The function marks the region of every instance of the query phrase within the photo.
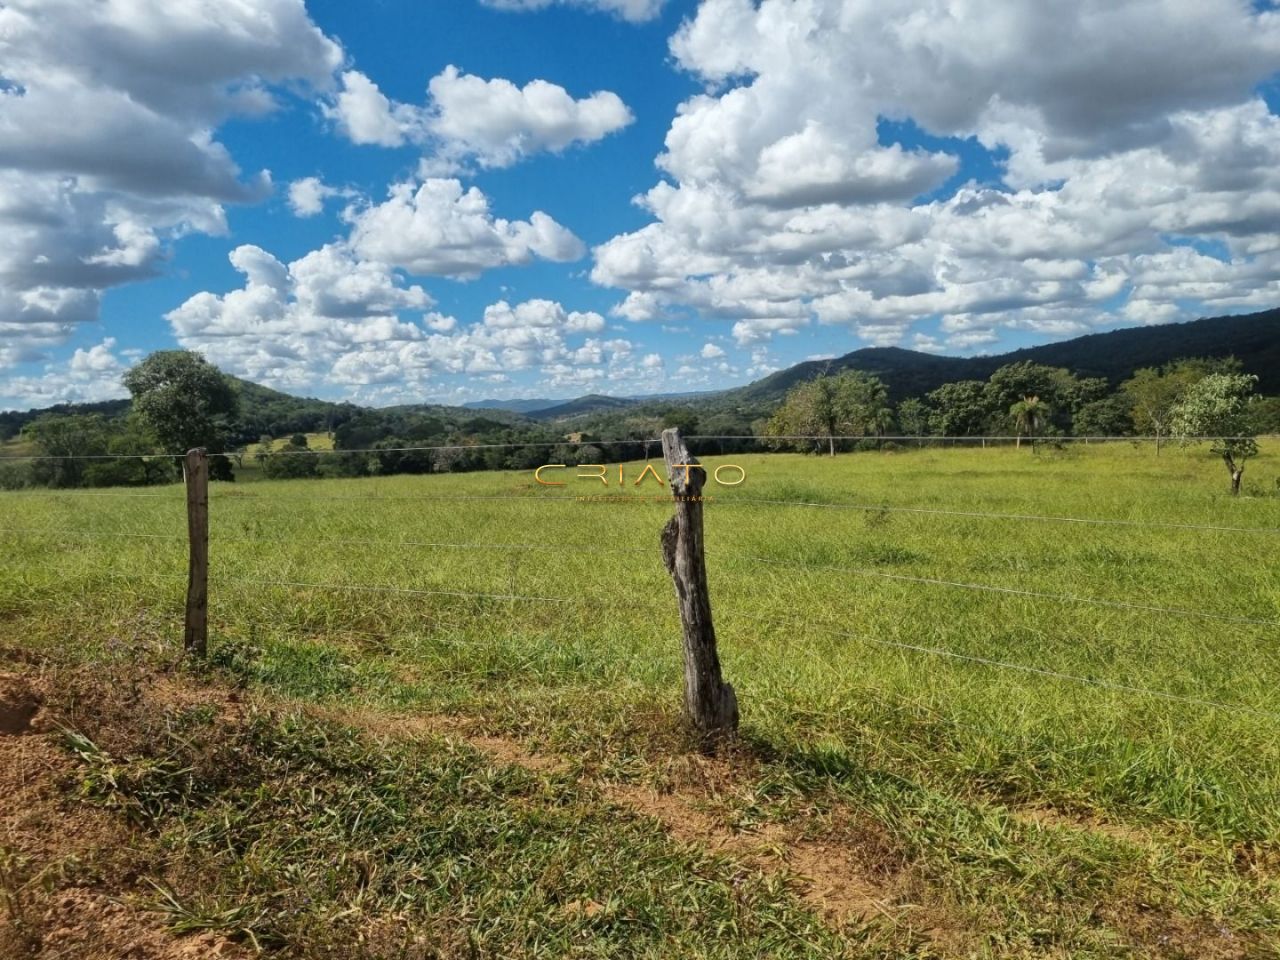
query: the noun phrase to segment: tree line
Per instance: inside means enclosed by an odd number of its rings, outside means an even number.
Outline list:
[[[1238,494],[1245,462],[1258,454],[1256,435],[1280,431],[1280,398],[1257,396],[1257,376],[1242,373],[1237,359],[1184,359],[1161,367],[1140,369],[1113,390],[1103,378],[1081,378],[1067,370],[1025,361],[1002,366],[987,379],[950,382],[920,397],[908,397],[891,408],[887,386],[878,377],[851,369],[834,375],[824,374],[793,387],[762,432],[772,448],[835,454],[851,446],[883,448],[882,438],[894,432],[903,437],[1011,437],[1015,445],[1043,443],[1066,437],[1119,437],[1140,435],[1153,437],[1157,457],[1167,439],[1209,438],[1213,454],[1222,458],[1230,474],[1232,492]]]
[[[1189,359],[1138,371],[1114,388],[1103,378],[1079,377],[1065,369],[1026,361],[1006,364],[984,380],[959,380],[893,404],[884,381],[861,371],[827,372],[793,387],[770,416],[753,418],[752,411],[676,402],[651,402],[545,424],[510,414],[454,408],[403,407],[378,410],[292,398],[227,376],[194,352],[159,350],[129,370],[123,379],[133,401],[111,412],[47,413],[22,425],[20,439],[49,459],[0,463],[0,487],[42,486],[57,487],[146,485],[171,482],[181,474],[177,455],[197,445],[211,452],[211,478],[228,481],[247,466],[272,479],[531,469],[544,463],[585,464],[642,459],[654,454],[653,439],[667,426],[680,426],[686,435],[740,436],[744,439],[691,441],[693,453],[710,454],[769,449],[834,454],[862,447],[885,449],[888,436],[915,438],[1005,436],[1033,448],[1069,436],[1154,436],[1156,455],[1167,440],[1195,436],[1215,437],[1211,450],[1225,462],[1238,492],[1245,462],[1257,453],[1256,434],[1280,432],[1280,398],[1256,396],[1254,379],[1233,359]],[[334,450],[320,455],[309,447],[307,432],[331,436]],[[281,434],[254,433],[266,424],[290,428]]]

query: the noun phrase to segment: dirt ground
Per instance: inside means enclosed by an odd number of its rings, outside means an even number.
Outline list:
[[[0,675],[0,960],[190,960],[249,956],[235,945],[209,932],[179,937],[167,930],[160,915],[142,909],[139,903],[154,899],[157,891],[138,883],[149,851],[124,818],[79,802],[74,795],[75,761],[56,741],[59,718],[45,707],[47,680],[6,673]]]

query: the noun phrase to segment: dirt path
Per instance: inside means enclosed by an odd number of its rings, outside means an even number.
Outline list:
[[[70,754],[55,742],[54,719],[44,713],[42,682],[13,674],[0,674],[0,835],[0,956],[7,960],[192,960],[245,958],[249,954],[212,932],[178,938],[167,930],[159,917],[138,908],[133,901],[156,891],[134,885],[145,866],[142,844],[122,818],[68,798],[67,786],[76,780],[76,763]]]
[[[869,919],[878,914],[893,916],[900,891],[892,872],[881,862],[878,868],[837,835],[803,836],[804,825],[765,824],[753,829],[736,829],[710,810],[718,789],[744,777],[731,761],[691,756],[687,762],[694,772],[671,789],[659,790],[646,785],[579,775],[579,782],[598,791],[603,800],[634,815],[655,819],[671,837],[714,854],[730,856],[751,869],[782,873],[791,888],[835,926]],[[536,773],[568,773],[574,766],[567,758],[532,751],[517,739],[476,732],[474,723],[462,718],[388,712],[365,709],[324,709],[302,706],[314,715],[360,728],[376,736],[403,739],[418,736],[444,736],[464,743],[498,763],[519,766]]]

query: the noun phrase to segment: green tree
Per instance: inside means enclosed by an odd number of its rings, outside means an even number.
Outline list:
[[[238,412],[238,396],[229,379],[199,354],[189,351],[156,351],[128,371],[122,381],[133,397],[133,409],[156,437],[166,452],[183,453],[190,448],[201,447],[216,455],[224,452]],[[215,479],[232,479],[230,463],[224,456],[213,456],[210,465],[210,475]]]
[[[663,429],[674,427],[678,428],[682,436],[690,436],[696,434],[699,426],[699,417],[691,408],[671,408],[663,412],[661,421]]]
[[[1073,429],[1075,414],[1086,404],[1102,398],[1107,392],[1106,380],[1098,378],[1080,379],[1068,370],[1027,361],[1002,366],[992,374],[984,389],[988,407],[997,423],[1002,421],[1001,430],[1007,424],[1019,433],[1012,409],[1031,397],[1039,398],[1045,408],[1038,413],[1044,418],[1037,428],[1040,433],[1051,425],[1064,432]]]
[[[1254,420],[1250,407],[1257,376],[1238,373],[1213,373],[1200,379],[1185,390],[1173,409],[1170,424],[1172,433],[1187,442],[1202,438],[1211,438],[1211,452],[1221,457],[1230,474],[1232,495],[1239,495],[1246,460],[1258,454]]]
[[[766,426],[766,436],[780,438],[779,445],[804,449],[812,436],[825,439],[830,457],[836,454],[836,437],[842,435],[871,436],[880,434],[893,422],[886,386],[877,378],[861,371],[849,370],[832,377],[824,373],[813,380],[797,385],[787,395],[782,405]],[[790,437],[805,437],[800,441],[785,439]]]
[[[929,393],[926,398],[932,412],[930,418],[933,433],[940,436],[974,436],[983,434],[988,428],[992,413],[988,400],[986,386],[982,381],[968,380],[948,383]]]
[[[902,400],[897,406],[897,422],[904,435],[918,437],[926,435],[929,431],[930,412],[926,403],[919,398],[912,397]]]
[[[1002,366],[992,373],[984,388],[990,409],[1002,413],[1007,413],[1013,405],[1030,396],[1043,398],[1047,404],[1056,401],[1060,388],[1060,375],[1072,376],[1067,372],[1029,361],[1023,361]]]
[[[1034,438],[1049,421],[1051,409],[1049,405],[1037,395],[1026,396],[1010,406],[1009,413],[1017,432],[1016,446],[1020,447],[1023,436]]]
[[[109,421],[111,430],[108,441],[108,453],[119,459],[94,461],[85,472],[84,483],[89,486],[139,486],[170,482],[174,474],[174,458],[157,453],[159,446],[157,439],[136,413],[130,413],[126,418]]]
[[[319,475],[318,457],[311,455],[306,444],[297,444],[291,441],[278,450],[273,450],[268,437],[268,442],[264,449],[260,447],[257,457],[264,477],[268,479],[291,479],[312,478]]]
[[[1121,384],[1119,390],[1130,406],[1133,425],[1138,433],[1155,436],[1156,455],[1159,456],[1164,439],[1169,435],[1174,411],[1186,391],[1203,378],[1214,373],[1230,374],[1239,373],[1240,365],[1234,357],[1219,359],[1185,359],[1157,368],[1150,367],[1137,370],[1132,377]]]
[[[1191,374],[1189,370],[1172,367],[1162,369],[1146,368],[1137,370],[1133,377],[1121,384],[1120,390],[1129,403],[1132,422],[1137,433],[1155,436],[1155,454],[1159,456],[1164,438],[1169,434],[1173,412],[1183,393],[1199,377]]]
[[[32,475],[35,483],[52,487],[74,487],[83,485],[88,470],[93,461],[85,458],[107,455],[110,436],[107,421],[101,415],[69,415],[47,414],[28,424],[22,434],[37,446],[43,459],[33,462]]]
[[[1254,430],[1258,434],[1275,434],[1280,433],[1280,396],[1256,397],[1250,407]]]
[[[1128,433],[1132,428],[1131,413],[1124,395],[1118,394],[1091,401],[1085,404],[1077,410],[1073,418],[1073,434],[1084,437],[1119,436]]]

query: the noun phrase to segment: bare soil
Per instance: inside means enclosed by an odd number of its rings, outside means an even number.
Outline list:
[[[186,960],[247,957],[246,953],[220,936],[208,933],[179,937],[168,931],[161,918],[138,905],[154,890],[138,886],[138,878],[155,855],[148,842],[136,834],[124,818],[77,801],[72,790],[77,767],[72,756],[55,741],[57,718],[40,708],[46,698],[37,681],[11,674],[0,675],[0,715],[6,723],[0,736],[0,959],[5,960]]]

